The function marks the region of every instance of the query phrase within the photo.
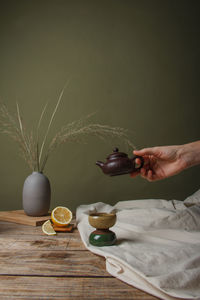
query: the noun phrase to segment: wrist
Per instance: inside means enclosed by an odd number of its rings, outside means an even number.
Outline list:
[[[200,164],[200,141],[196,141],[196,142],[189,143],[184,145],[180,147],[180,157],[183,162],[185,166],[185,168],[188,168],[194,166],[198,164]]]

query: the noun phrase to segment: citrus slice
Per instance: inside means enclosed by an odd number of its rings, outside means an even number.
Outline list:
[[[42,230],[45,234],[50,235],[56,235],[56,234],[55,230],[54,230],[50,220],[47,220],[42,226]]]
[[[60,206],[59,206],[55,208],[54,208],[51,214],[51,219],[54,224],[59,227],[64,227],[68,225],[71,222],[72,218],[72,213],[68,208]]]

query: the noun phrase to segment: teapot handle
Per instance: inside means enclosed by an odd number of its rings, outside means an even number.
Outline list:
[[[135,170],[139,170],[143,167],[144,163],[144,158],[141,156],[136,155],[131,158],[132,160],[132,162],[133,160],[135,164],[135,161],[138,157],[140,160],[140,165],[137,167],[135,167]]]

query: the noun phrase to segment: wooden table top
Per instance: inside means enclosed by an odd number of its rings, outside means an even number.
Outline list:
[[[73,233],[59,233],[55,236],[48,236],[42,233],[41,226],[36,227],[0,221],[0,299],[73,299],[77,299],[81,300],[86,299],[139,299],[152,300],[158,299],[122,282],[109,274],[106,270],[105,263],[105,259],[92,253],[85,248],[80,238],[79,232],[76,228]]]

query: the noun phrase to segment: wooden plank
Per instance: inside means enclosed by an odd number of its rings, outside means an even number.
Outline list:
[[[26,225],[10,223],[11,222],[0,221],[0,237],[3,236],[5,237],[9,235],[15,235],[17,240],[17,236],[26,235],[35,235],[42,234],[41,227],[42,226],[39,226],[35,227]]]
[[[112,277],[105,269],[105,259],[90,252],[86,249],[81,241],[79,233],[76,228],[73,233],[59,233],[55,236],[48,236],[42,233],[41,226],[35,227],[28,226],[6,222],[0,222],[0,299],[73,299],[132,299],[136,299],[152,300],[157,298],[148,295]]]
[[[59,299],[84,300],[91,299],[95,300],[100,299],[111,299],[115,300],[119,299],[124,300],[124,299],[145,300],[154,300],[158,299],[120,281],[114,278],[58,278],[44,277],[0,276],[0,299]]]
[[[50,214],[46,216],[37,217],[27,216],[24,212],[24,210],[14,210],[12,211],[0,211],[0,219],[1,221],[5,221],[15,223],[27,225],[36,226],[42,225],[46,220],[50,219]]]
[[[61,251],[52,250],[48,251],[30,251],[30,249],[26,249],[15,251],[6,249],[6,251],[0,251],[0,275],[23,275],[46,276],[112,276],[106,271],[105,264],[105,259],[92,253],[88,251],[71,251],[67,250]]]
[[[0,253],[5,251],[5,249],[9,249],[9,251],[15,251],[27,249],[25,250],[30,251],[36,251],[41,250],[45,251],[60,250],[86,250],[86,249],[80,238],[79,234],[77,231],[73,233],[59,233],[55,236],[39,235],[38,236],[32,235],[18,235],[20,236],[8,235],[7,237],[1,235],[1,232],[0,235]]]
[[[43,250],[67,250],[65,249],[72,250],[87,250],[81,240],[78,230],[74,228],[73,232],[57,232],[56,236],[49,236],[43,233],[41,226],[33,227],[19,224],[15,224],[7,222],[2,222],[1,220],[0,225],[0,252],[6,249],[21,250],[27,249],[28,251]],[[74,220],[71,222],[74,223]]]

